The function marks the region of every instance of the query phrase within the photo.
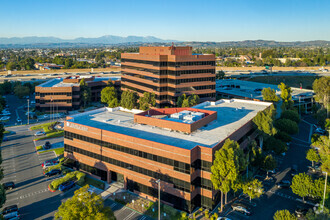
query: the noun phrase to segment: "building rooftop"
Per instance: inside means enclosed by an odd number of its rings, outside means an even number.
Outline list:
[[[79,83],[73,83],[63,82],[63,79],[65,78],[56,78],[52,79],[37,86],[42,87],[68,87],[79,86]],[[93,81],[93,82],[102,81],[108,81],[109,79],[114,80],[120,80],[121,77],[95,77]],[[86,78],[91,78],[91,76],[79,76],[79,79]],[[73,76],[69,76],[71,77],[65,77],[68,79],[74,79],[77,77]]]
[[[189,109],[213,111],[217,112],[217,118],[206,125],[189,134],[181,132],[149,125],[134,123],[134,114],[143,112],[144,111],[136,110],[130,111],[121,107],[115,108],[103,108],[71,116],[72,118],[67,120],[68,122],[72,122],[105,130],[144,139],[151,141],[174,146],[186,149],[191,149],[198,145],[211,148],[225,139],[255,117],[258,112],[267,108],[271,103],[233,99],[231,100],[220,100],[216,102],[205,102]]]
[[[261,83],[249,81],[240,80],[232,79],[225,79],[221,80],[216,80],[216,91],[219,92],[244,97],[256,99],[263,100],[263,98],[261,92],[263,88],[270,88],[275,90],[277,95],[280,95],[280,90],[277,85]],[[293,100],[298,100],[300,96],[301,97],[306,97],[315,95],[313,90],[303,89],[291,87]]]

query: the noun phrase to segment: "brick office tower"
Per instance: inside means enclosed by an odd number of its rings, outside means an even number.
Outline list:
[[[197,207],[212,209],[219,203],[219,192],[213,189],[211,179],[211,168],[215,152],[221,148],[227,138],[237,141],[243,149],[259,134],[252,121],[258,112],[267,109],[272,103],[242,100],[220,100],[216,102],[205,102],[190,108],[164,108],[145,111],[134,110],[130,111],[122,108],[102,108],[79,114],[68,116],[64,124],[64,156],[69,159],[75,167],[92,174],[97,178],[110,182],[121,182],[125,188],[142,196],[153,200],[158,197],[158,185],[154,182],[160,179],[161,201],[178,209],[185,210],[190,212]]]
[[[141,96],[145,92],[155,93],[156,99],[157,107],[172,106],[176,105],[177,97],[183,94],[197,94],[201,101],[211,101],[215,100],[215,56],[212,54],[192,54],[192,47],[177,47],[172,46],[168,47],[140,47],[139,53],[121,53],[122,87],[123,90],[127,89],[135,91]]]

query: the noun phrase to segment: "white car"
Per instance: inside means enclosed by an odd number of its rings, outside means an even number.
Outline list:
[[[17,118],[17,122],[20,123],[23,121],[19,118]]]
[[[1,121],[5,121],[10,119],[10,117],[8,116],[4,116],[0,118]]]
[[[46,133],[42,131],[38,131],[33,135],[37,136],[41,136],[46,134]]]

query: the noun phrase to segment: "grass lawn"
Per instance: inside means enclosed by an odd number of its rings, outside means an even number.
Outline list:
[[[85,183],[89,185],[91,185],[100,189],[104,190],[105,184],[105,183],[96,179],[86,176],[85,179]]]
[[[36,149],[38,151],[42,150],[44,148],[41,146],[37,146]]]
[[[51,149],[38,152],[41,153],[39,154],[47,152],[54,151],[57,156],[62,155],[60,154],[64,154],[64,147],[61,148]],[[38,147],[41,147],[41,151],[42,150],[42,146],[38,146],[37,149],[38,151]]]
[[[180,219],[181,217],[181,212],[178,210],[170,206],[163,204],[161,204],[161,219],[168,220],[176,219]],[[153,219],[157,219],[158,217],[158,202],[156,202],[152,204],[152,205],[144,214],[149,216],[153,218]],[[164,213],[166,213],[166,216],[164,216]],[[154,208],[154,213],[153,211]]]
[[[55,122],[48,122],[50,123],[46,123],[34,126],[31,127],[31,130],[35,130],[42,129],[47,133],[48,132],[50,132],[49,128],[51,125],[57,123]]]
[[[257,76],[259,77],[254,77],[247,80],[257,82],[271,84],[277,85],[283,82],[287,85],[291,87],[301,88],[300,87],[300,83],[301,83],[303,88],[306,89],[312,89],[312,85],[315,79],[321,78],[318,76]]]
[[[47,133],[46,136],[40,137],[39,137],[33,140],[42,140],[51,138],[60,137],[64,136],[64,131],[54,131],[56,132]]]
[[[8,134],[12,132],[9,131],[5,130],[3,134]]]

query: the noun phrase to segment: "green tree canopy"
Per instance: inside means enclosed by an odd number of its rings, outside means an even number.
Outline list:
[[[90,102],[91,98],[91,91],[90,87],[88,87],[87,83],[84,78],[82,79],[81,79],[79,83],[80,83],[80,97],[82,102],[83,102],[85,108],[88,102]]]
[[[261,91],[263,98],[263,100],[268,101],[274,102],[278,102],[279,101],[279,97],[276,94],[275,90],[270,88],[263,88],[262,93]]]
[[[273,105],[269,107],[269,109],[259,112],[257,114],[253,119],[254,124],[258,127],[259,130],[268,135],[275,135],[277,131],[276,130],[273,126],[273,119],[275,111],[274,107]]]
[[[281,95],[280,96],[283,102],[282,105],[283,105],[283,109],[291,109],[293,107],[293,103],[291,93],[291,88],[286,85],[282,82],[278,85],[278,87],[281,91]]]
[[[312,178],[308,175],[304,173],[299,173],[299,174],[294,176],[293,178],[291,187],[293,192],[294,193],[299,196],[303,198],[304,201],[304,197],[308,196],[311,192],[313,187],[313,182]]]
[[[118,106],[118,102],[116,89],[113,86],[111,87],[108,86],[103,89],[102,88],[101,95],[101,102],[109,104],[108,105],[108,107],[113,108]]]
[[[23,96],[28,96],[30,93],[30,89],[28,87],[20,85],[16,85],[18,86],[15,86],[14,91],[15,95],[20,98],[23,98]]]
[[[267,155],[264,160],[263,164],[263,168],[267,171],[267,179],[268,177],[268,171],[271,170],[275,169],[277,165],[277,163],[275,159],[272,155]]]
[[[129,90],[124,90],[121,96],[121,100],[120,105],[125,108],[129,109],[138,108],[138,101],[137,103],[138,98],[139,98],[137,93]]]
[[[283,142],[287,143],[292,141],[292,139],[290,135],[285,132],[281,131],[278,131],[275,135],[274,137],[277,139],[281,140]]]
[[[321,165],[322,171],[324,171],[330,173],[330,142],[328,137],[326,136],[320,136],[318,140],[311,145],[318,149],[319,149],[319,154],[321,159],[322,167]]]
[[[312,162],[312,166],[314,167],[314,162],[318,162],[320,161],[320,157],[316,149],[312,148],[308,150],[306,155],[306,159]]]
[[[287,111],[283,111],[281,114],[281,118],[284,119],[289,119],[297,123],[297,125],[300,121],[300,117],[298,113],[296,111],[292,110],[285,110]]]
[[[243,184],[242,189],[243,189],[243,193],[249,196],[250,197],[250,201],[251,203],[251,199],[258,198],[263,194],[263,186],[262,182],[257,179],[253,179]]]
[[[14,62],[8,62],[6,66],[6,69],[9,70],[13,70],[17,68],[17,64]]]
[[[315,93],[315,98],[318,102],[322,103],[325,108],[329,109],[329,105],[330,89],[330,77],[326,76],[315,80],[313,83],[313,89]]]
[[[184,95],[179,96],[177,100],[177,107],[189,107],[199,104],[200,100],[199,96],[195,94],[193,94],[189,96],[185,95],[187,94],[182,94]]]
[[[105,219],[110,220],[114,220],[116,219],[110,207],[105,207],[103,203],[104,202],[100,195],[93,193],[88,192],[89,185],[87,185],[77,190],[76,190],[73,197],[62,203],[58,210],[55,214],[55,219],[68,220],[78,220],[82,219],[91,220],[103,220]]]
[[[221,70],[217,72],[216,75],[216,79],[220,80],[218,79],[224,79],[225,77],[225,72]]]
[[[188,99],[189,101],[189,107],[192,106],[199,104],[200,100],[199,96],[195,94],[191,94],[193,95],[190,95]]]
[[[293,214],[292,214],[287,210],[278,210],[274,215],[274,220],[297,220],[297,217]]]
[[[153,93],[145,92],[144,91],[143,96],[140,97],[139,100],[140,109],[143,110],[147,110],[151,108],[149,107],[154,107],[156,104],[155,94]]]
[[[289,134],[297,134],[299,132],[299,128],[296,122],[293,121],[289,119],[277,119],[274,124],[275,128],[281,131],[285,132]]]
[[[287,151],[287,147],[285,143],[280,140],[275,138],[274,136],[271,136],[265,141],[263,149],[265,151],[273,151],[277,154],[279,154],[283,153]]]

